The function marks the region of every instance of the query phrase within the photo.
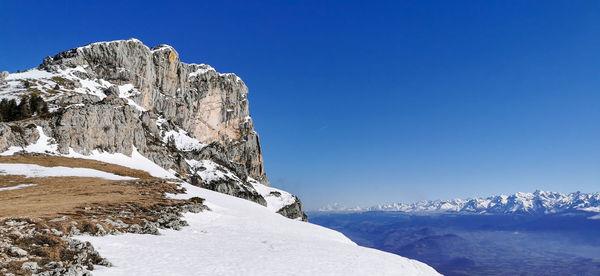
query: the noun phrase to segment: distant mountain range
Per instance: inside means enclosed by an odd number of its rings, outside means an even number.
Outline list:
[[[411,213],[454,213],[493,214],[513,214],[517,213],[528,214],[552,214],[579,211],[597,212],[600,213],[600,193],[584,193],[578,192],[566,194],[536,190],[534,193],[518,193],[511,195],[501,195],[484,198],[425,201],[408,204],[402,203],[384,204],[365,208],[361,207],[356,207],[348,208],[338,204],[333,204],[320,208],[319,211],[324,212],[354,212],[377,211],[395,211]]]

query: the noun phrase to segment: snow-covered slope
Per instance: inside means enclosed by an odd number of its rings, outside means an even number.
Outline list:
[[[179,231],[163,230],[159,236],[132,234],[98,237],[82,236],[78,239],[90,241],[103,257],[113,263],[113,267],[95,267],[94,275],[439,275],[434,269],[420,262],[384,252],[359,246],[338,232],[309,223],[288,219],[275,213],[264,206],[245,200],[189,185],[183,184],[187,191],[185,195],[173,196],[177,198],[188,198],[194,196],[205,198],[205,204],[212,210],[196,214],[188,214],[184,216],[190,225]]]
[[[160,236],[133,234],[97,237],[80,236],[79,239],[90,241],[98,251],[115,266],[107,268],[97,267],[94,275],[438,275],[434,269],[422,263],[385,252],[358,246],[341,233],[309,223],[289,219],[276,213],[281,208],[294,200],[292,195],[284,191],[263,185],[250,178],[250,182],[267,201],[267,206],[183,183],[188,193],[172,197],[182,199],[196,196],[206,199],[205,203],[211,210],[197,214],[187,213],[184,218],[191,224],[179,231],[164,229]],[[173,174],[140,155],[134,147],[131,157],[119,153],[93,152],[89,155],[82,155],[72,151],[64,156],[97,160],[146,171],[155,177],[176,178]],[[91,169],[56,167],[50,168],[26,164],[0,164],[0,173],[17,174],[39,177],[60,175],[65,176],[93,176],[111,179],[131,179]],[[231,172],[209,160],[202,160],[205,170],[201,172],[204,179],[219,179],[226,175],[236,178]],[[59,155],[51,141],[38,126],[39,140],[25,151]],[[2,155],[10,155],[14,152],[9,150]]]
[[[517,193],[509,196],[505,195],[494,196],[485,198],[465,199],[423,201],[410,204],[398,203],[378,205],[366,208],[355,207],[353,208],[346,208],[338,204],[333,204],[319,209],[319,211],[328,212],[349,212],[372,211],[397,211],[418,213],[419,212],[449,212],[472,213],[507,214],[515,213],[548,214],[578,211],[600,212],[600,193],[592,193],[588,194],[579,192],[564,194],[555,192],[539,191],[532,193]]]

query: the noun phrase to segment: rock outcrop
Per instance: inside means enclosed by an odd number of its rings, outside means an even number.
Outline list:
[[[0,98],[17,99],[24,95],[37,94],[42,96],[50,108],[50,114],[35,114],[27,120],[0,123],[0,153],[15,147],[26,148],[40,139],[39,126],[55,145],[55,149],[49,154],[68,154],[73,152],[86,155],[96,152],[119,153],[130,155],[136,151],[160,166],[173,172],[182,179],[210,189],[251,200],[263,205],[268,205],[264,198],[254,187],[256,181],[268,187],[269,183],[265,173],[258,134],[254,130],[254,124],[249,114],[248,89],[242,80],[234,74],[222,74],[206,64],[187,64],[180,61],[178,53],[171,46],[161,45],[151,49],[138,40],[131,39],[108,42],[99,42],[76,48],[46,58],[38,68],[19,73],[4,75],[0,83]],[[224,172],[203,180],[202,173],[206,168],[197,164],[204,159],[213,162]],[[291,218],[306,219],[298,199],[296,204],[282,208],[280,213]]]
[[[8,78],[9,74],[7,71],[3,71],[1,72],[0,73],[0,83],[3,83],[6,78],[7,76]]]
[[[99,42],[60,53],[46,60],[39,68],[51,72],[59,72],[71,68],[84,68],[77,71],[79,77],[90,80],[101,79],[117,86],[133,84],[131,100],[146,110],[153,111],[167,118],[203,143],[221,142],[227,148],[230,159],[245,165],[251,177],[267,183],[258,137],[249,114],[249,107],[247,97],[248,89],[242,80],[234,74],[220,74],[208,65],[187,64],[180,62],[178,53],[171,46],[161,45],[151,49],[138,40],[132,39],[124,41]],[[126,93],[130,91],[119,91]],[[119,148],[114,150],[120,152]]]

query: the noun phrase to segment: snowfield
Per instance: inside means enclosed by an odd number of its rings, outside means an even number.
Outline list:
[[[48,167],[32,164],[10,164],[0,163],[0,175],[23,175],[27,177],[92,177],[101,178],[109,180],[133,180],[137,178],[122,176],[93,169],[85,168],[75,168],[59,166],[53,167]]]
[[[266,200],[267,204],[267,208],[273,212],[277,212],[282,208],[295,202],[295,199],[293,195],[285,191],[270,187],[264,185],[253,179],[249,177],[249,182],[260,195]]]
[[[207,211],[197,214],[188,213],[184,217],[191,225],[179,231],[171,230],[163,230],[160,235],[127,234],[101,237],[77,236],[80,240],[90,241],[103,257],[107,258],[115,266],[111,267],[95,266],[94,275],[439,275],[434,269],[420,262],[384,252],[359,246],[340,233],[314,224],[288,219],[256,203],[182,183],[187,190],[187,194],[171,196],[180,199],[196,196],[206,199],[205,204],[213,211]]]
[[[141,154],[133,147],[131,156],[120,153],[114,153],[100,152],[95,150],[89,155],[84,155],[76,152],[72,149],[69,150],[69,154],[61,156],[94,160],[112,164],[118,165],[148,172],[151,175],[155,177],[168,178],[177,178],[174,174],[164,169]]]

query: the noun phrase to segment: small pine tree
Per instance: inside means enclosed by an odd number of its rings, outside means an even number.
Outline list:
[[[4,99],[0,101],[0,121],[4,122],[8,122],[12,121],[25,119],[31,117],[35,115],[40,115],[49,113],[48,106],[44,99],[39,95],[35,94],[30,96],[23,96],[21,99],[19,104],[17,104],[15,99],[8,100]]]
[[[28,97],[23,97],[21,100],[21,101],[17,107],[15,119],[18,120],[20,120],[31,117],[32,116],[32,112],[29,105],[29,101]]]
[[[36,99],[39,96],[37,95],[32,95],[29,99],[28,101],[30,109],[33,114],[40,114],[40,108]]]
[[[15,99],[10,99],[7,104],[7,108],[6,113],[7,121],[13,121],[18,119],[18,106]]]
[[[7,114],[8,114],[7,109],[8,111],[8,102],[6,99],[2,99],[4,100],[0,101],[0,115],[2,118],[2,120],[3,122],[8,121]]]
[[[40,114],[48,114],[49,112],[48,106],[46,102],[44,100],[42,103],[41,111],[40,109]]]

